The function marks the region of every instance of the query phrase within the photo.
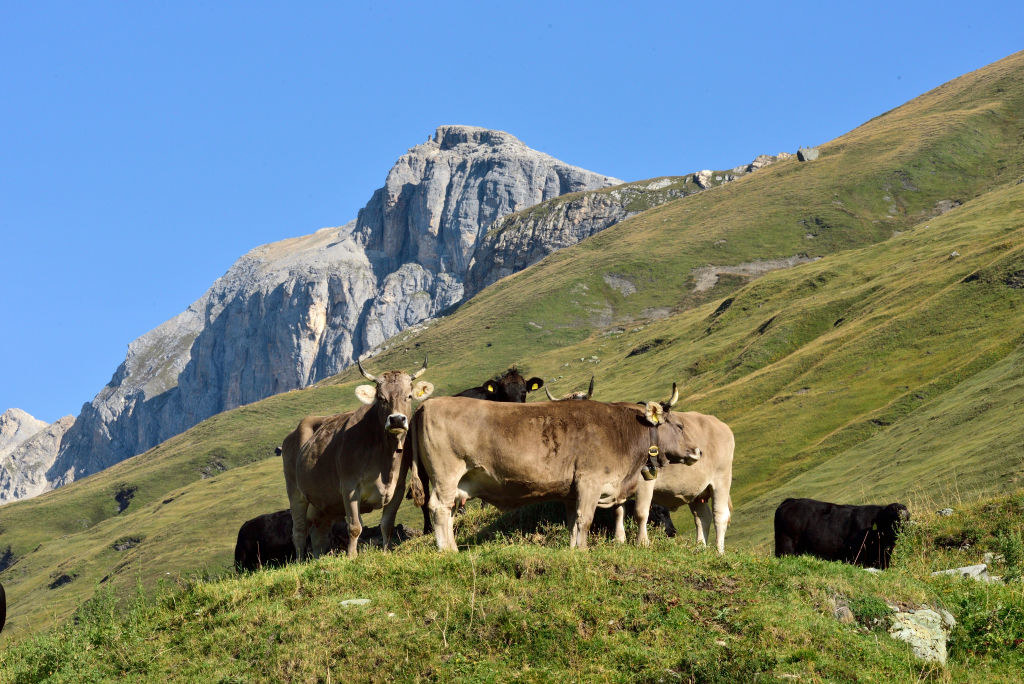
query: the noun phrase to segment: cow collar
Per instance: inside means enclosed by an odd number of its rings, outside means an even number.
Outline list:
[[[649,427],[650,433],[650,445],[647,452],[648,458],[641,471],[642,477],[646,480],[650,481],[657,478],[658,465],[656,465],[660,452],[657,425],[652,425]]]

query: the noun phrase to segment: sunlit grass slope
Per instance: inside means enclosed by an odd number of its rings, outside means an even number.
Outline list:
[[[1024,666],[1019,636],[1024,632],[1024,584],[993,585],[929,575],[935,563],[968,561],[988,549],[1004,554],[1000,572],[1020,572],[1024,546],[1011,527],[1024,513],[1024,495],[1018,492],[957,511],[951,519],[927,518],[901,538],[894,567],[883,574],[807,558],[776,559],[743,551],[721,556],[655,534],[653,548],[618,547],[604,541],[586,553],[569,551],[565,529],[548,525],[518,530],[494,512],[474,509],[460,522],[457,534],[468,550],[456,555],[435,553],[426,539],[413,540],[393,553],[369,552],[355,562],[335,557],[235,578],[188,582],[122,608],[106,593],[79,611],[74,623],[0,651],[0,678],[7,682],[76,681],[108,679],[214,681],[516,680],[709,681],[735,682],[785,678],[818,681],[1013,681]],[[950,635],[947,667],[917,661],[907,645],[887,636],[889,604],[915,608],[926,605],[951,611],[958,623]],[[970,553],[949,546],[964,529],[974,543]],[[833,613],[837,605],[849,605],[855,621],[841,624]],[[345,605],[350,599],[369,599],[364,605]]]
[[[490,287],[446,317],[395,338],[368,368],[415,368],[430,351],[428,378],[442,395],[472,386],[515,361],[547,379],[555,394],[581,387],[596,374],[598,400],[666,398],[673,380],[682,382],[683,407],[717,414],[733,427],[737,440],[733,501],[736,505],[728,548],[766,548],[773,505],[790,494],[853,502],[902,500],[943,502],[1016,487],[1024,474],[1021,363],[1024,328],[1024,135],[1024,59],[1024,52],[951,82],[823,146],[818,162],[783,161],[727,185],[651,209]],[[215,417],[134,459],[39,498],[0,507],[0,555],[9,544],[16,563],[0,575],[10,599],[9,630],[16,636],[60,620],[101,585],[130,590],[137,580],[150,587],[159,577],[226,567],[238,527],[246,518],[286,506],[283,479],[272,449],[304,414],[340,411],[354,406],[358,373],[349,371],[308,390],[284,394]],[[693,292],[694,268],[800,255],[823,257],[815,262],[754,279],[725,276],[708,292]],[[123,485],[138,487],[133,502],[120,515],[113,496]],[[604,281],[606,274],[629,279],[638,289],[627,296]],[[401,520],[418,522],[418,511],[403,509]],[[139,540],[128,550],[116,550],[128,536]]]

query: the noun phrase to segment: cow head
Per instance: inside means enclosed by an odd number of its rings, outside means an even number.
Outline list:
[[[892,503],[881,510],[877,517],[876,525],[881,536],[895,538],[901,526],[910,520],[910,515],[908,509],[903,504],[897,503]]]
[[[897,536],[903,524],[909,521],[910,517],[908,509],[904,505],[897,503],[893,503],[881,509],[877,515],[871,529],[865,536],[863,541],[862,562],[866,566],[884,569],[889,567]]]
[[[365,404],[371,405],[375,409],[383,428],[390,434],[403,437],[408,429],[413,401],[426,399],[433,391],[433,385],[423,380],[413,385],[413,381],[425,372],[427,365],[426,357],[423,366],[412,375],[401,371],[388,371],[376,377],[365,371],[357,359],[357,365],[362,375],[375,385],[361,385],[356,388],[355,392],[358,399]]]
[[[650,427],[652,442],[649,461],[642,474],[647,479],[653,479],[657,469],[671,463],[680,463],[693,464],[702,457],[701,449],[689,440],[681,416],[669,410],[679,399],[678,387],[673,382],[671,398],[666,402],[648,401],[640,405],[642,413],[641,421]]]
[[[487,397],[490,401],[525,403],[528,392],[537,390],[544,386],[544,380],[538,377],[534,377],[527,380],[520,374],[516,366],[512,366],[501,375],[489,380],[482,385]]]
[[[592,376],[590,382],[589,388],[586,392],[580,391],[571,392],[558,399],[551,395],[551,394],[547,387],[544,388],[549,401],[582,400],[589,400],[592,398],[594,391],[594,376]]]

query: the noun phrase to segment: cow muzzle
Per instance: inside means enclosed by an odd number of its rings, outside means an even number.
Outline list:
[[[407,431],[408,427],[408,419],[404,414],[398,413],[388,415],[385,427],[388,432],[393,434]]]

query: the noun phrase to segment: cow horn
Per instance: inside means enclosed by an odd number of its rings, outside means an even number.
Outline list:
[[[672,394],[670,399],[668,403],[668,407],[670,408],[678,402],[679,396],[679,392],[676,383],[673,383],[672,390]]]
[[[545,385],[544,389],[549,401],[556,401],[556,400],[551,394],[547,387]]]
[[[412,375],[412,379],[416,379],[420,376],[426,371],[428,363],[428,353],[425,357],[422,367]]]
[[[376,382],[376,378],[365,370],[361,365],[360,359],[357,359],[357,365],[359,370],[364,377],[368,380]]]
[[[594,376],[592,375],[586,397],[588,400],[592,398],[594,391]]]

